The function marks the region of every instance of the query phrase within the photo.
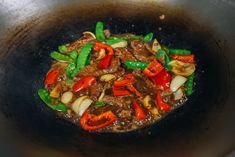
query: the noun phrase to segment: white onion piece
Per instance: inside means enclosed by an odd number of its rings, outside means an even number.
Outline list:
[[[174,91],[174,100],[180,100],[183,96],[183,91],[180,87],[175,93]]]
[[[82,96],[78,98],[72,103],[71,107],[74,112],[78,114],[79,114],[79,110],[80,106],[83,101],[84,100],[88,97],[86,96]]]
[[[83,100],[79,108],[79,115],[82,116],[82,115],[92,103],[93,101],[91,99],[87,98],[88,99]]]
[[[83,33],[84,36],[89,35],[93,37],[95,40],[96,38],[96,37],[92,32],[86,31],[84,32]]]
[[[97,60],[100,60],[106,56],[105,49],[100,49],[100,52],[99,50]]]
[[[177,60],[173,60],[168,63],[168,64],[172,66],[172,67],[171,71],[177,75],[186,76],[186,77],[191,75],[195,70],[195,64],[185,63]]]
[[[69,91],[64,93],[63,93],[61,97],[61,102],[67,105],[70,103],[73,97],[73,93]]]
[[[174,92],[186,82],[187,78],[183,77],[184,76],[177,75],[176,78],[175,76],[171,82],[170,87],[171,91],[173,91]]]
[[[99,102],[102,101],[102,100],[105,95],[105,88],[100,95],[98,99]]]
[[[155,39],[153,40],[152,49],[153,52],[159,52],[157,51],[161,49],[161,47],[160,43],[156,40],[158,39]]]
[[[112,48],[122,47],[126,47],[128,45],[127,42],[128,41],[122,41],[111,45]]]

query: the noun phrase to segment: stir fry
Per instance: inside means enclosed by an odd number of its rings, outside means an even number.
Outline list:
[[[101,22],[97,22],[94,35],[92,32],[83,32],[83,36],[74,42],[59,46],[57,51],[53,51],[50,55],[54,60],[45,78],[44,87],[38,90],[38,94],[41,99],[47,106],[56,111],[61,116],[75,124],[80,125],[83,129],[88,131],[111,132],[124,132],[144,127],[158,121],[165,115],[184,103],[193,92],[195,72],[195,56],[189,50],[181,49],[172,49],[160,44],[156,38],[154,38],[153,33],[149,33],[145,36],[132,34],[111,34],[109,29],[104,29],[104,24]]]

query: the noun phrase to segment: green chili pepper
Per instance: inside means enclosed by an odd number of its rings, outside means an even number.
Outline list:
[[[49,92],[45,89],[39,89],[38,92],[38,94],[40,98],[46,105],[54,110],[65,112],[68,110],[68,107],[65,105],[61,103],[60,103],[53,104],[53,102],[55,103],[56,101],[56,99],[54,99],[49,96]]]
[[[149,64],[149,62],[142,62],[130,60],[127,60],[127,62],[126,60],[124,64],[130,69],[140,68],[140,69],[144,70]]]
[[[153,37],[153,33],[150,33],[148,34],[143,37],[142,41],[146,42],[150,42],[151,41]]]
[[[87,58],[85,66],[89,65],[90,63],[91,57],[90,53]]]
[[[142,39],[142,37],[140,36],[125,36],[121,37],[123,36],[120,36],[116,37],[110,37],[109,40],[133,40]]]
[[[178,49],[170,49],[170,51],[169,51],[171,55],[177,54],[178,55],[189,55],[192,53],[188,50]]]
[[[78,53],[76,49],[73,50],[68,54],[70,58],[72,58],[73,60],[77,60],[76,59],[78,55]]]
[[[96,109],[100,107],[105,106],[106,103],[104,101],[100,101],[102,102],[99,102],[94,106]]]
[[[67,47],[64,45],[60,45],[59,47],[58,45],[58,49],[60,53],[67,53]]]
[[[68,56],[65,55],[55,51],[51,52],[50,56],[54,59],[61,62],[73,62],[73,59]]]
[[[195,73],[194,73],[190,75],[187,80],[185,84],[186,91],[186,95],[188,96],[192,94],[193,88],[193,82],[195,77]]]
[[[106,40],[105,39],[104,30],[104,26],[103,22],[97,22],[96,25],[95,33],[97,40],[102,41]]]
[[[69,63],[71,64],[67,64],[69,65],[67,66],[65,71],[66,73],[67,78],[70,78],[68,79],[72,78],[72,74],[73,72],[76,68],[76,67],[75,63]]]
[[[106,44],[111,45],[121,42],[125,41],[127,40],[121,39],[109,39],[105,40],[105,42]]]
[[[171,70],[172,66],[167,63],[169,63],[171,59],[170,58],[164,50],[160,49],[157,54],[157,58],[162,57],[160,56],[164,55],[165,62],[165,66],[167,70]]]

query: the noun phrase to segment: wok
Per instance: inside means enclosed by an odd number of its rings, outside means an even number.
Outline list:
[[[235,45],[235,2],[231,0],[199,0],[195,1],[179,0],[148,0],[144,1],[120,0],[113,1],[101,0],[80,0],[76,1],[70,0],[36,0],[9,0],[0,2],[0,114],[0,156],[44,157],[97,156],[133,156],[137,157],[141,156],[200,157],[232,156],[235,148],[235,80],[234,76],[235,70],[235,57],[234,53]],[[37,89],[43,85],[43,78],[50,66],[51,60],[49,56],[50,51],[57,49],[58,45],[70,42],[80,37],[82,32],[88,30],[93,31],[97,20],[102,20],[113,33],[122,33],[129,32],[139,34],[145,34],[151,31],[164,44],[170,47],[175,47],[189,49],[195,53],[197,60],[197,74],[195,91],[183,107],[179,108],[154,125],[130,132],[117,134],[109,133],[89,133],[59,117],[42,103],[37,96]],[[165,19],[160,20],[160,15],[165,15]]]

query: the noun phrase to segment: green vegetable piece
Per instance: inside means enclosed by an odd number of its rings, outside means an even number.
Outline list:
[[[74,81],[71,79],[67,79],[66,81],[66,85],[71,87],[73,85]]]
[[[40,98],[46,105],[54,110],[65,112],[68,110],[68,107],[65,105],[61,103],[58,103],[54,105],[52,103],[56,101],[56,100],[52,98],[49,96],[49,92],[45,89],[39,89],[38,92],[38,94]]]
[[[64,45],[60,45],[59,47],[58,45],[58,49],[60,53],[67,53],[67,47]]]
[[[131,60],[127,60],[127,62],[126,60],[124,64],[130,69],[134,69],[139,68],[142,70],[144,70],[149,64],[149,62],[142,62]]]
[[[170,58],[164,50],[160,49],[157,54],[157,58],[162,57],[160,56],[164,55],[165,62],[165,66],[167,70],[171,70],[172,68],[171,64],[170,66],[169,63],[171,60]]]
[[[121,37],[123,36],[120,36],[116,37],[110,37],[109,40],[133,40],[142,39],[142,37],[140,36],[125,36]]]
[[[76,49],[72,50],[69,54],[70,59],[71,58],[75,61],[77,59],[78,53]]]
[[[105,39],[104,29],[104,25],[102,21],[101,23],[100,21],[96,23],[95,35],[96,35],[97,40],[102,41],[106,40]]]
[[[73,77],[71,76],[73,72],[76,68],[76,67],[75,63],[69,63],[71,64],[67,64],[69,65],[67,66],[65,71],[66,73],[67,78],[71,79]]]
[[[106,103],[104,101],[100,101],[102,102],[99,102],[94,106],[96,109],[100,107],[105,106]]]
[[[148,34],[143,37],[142,41],[146,42],[150,42],[151,41],[153,37],[153,33],[150,33]]]
[[[177,54],[178,55],[190,55],[191,53],[192,52],[188,50],[178,49],[170,49],[170,51],[169,51],[171,55]]]
[[[190,75],[187,80],[185,84],[186,94],[188,96],[192,94],[193,90],[193,84],[195,76],[195,73],[194,73]]]
[[[109,39],[105,40],[105,42],[106,44],[111,45],[121,42],[125,41],[127,40],[121,39]]]
[[[50,56],[54,59],[60,62],[73,62],[73,59],[68,56],[65,55],[55,51],[51,52]]]
[[[90,63],[91,57],[90,53],[87,58],[85,66],[89,65]]]

